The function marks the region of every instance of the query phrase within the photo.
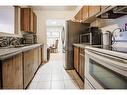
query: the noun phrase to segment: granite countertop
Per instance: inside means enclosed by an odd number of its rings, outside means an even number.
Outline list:
[[[0,60],[3,60],[15,55],[19,53],[24,52],[37,47],[41,46],[43,44],[35,44],[31,45],[22,47],[14,48],[0,48]]]

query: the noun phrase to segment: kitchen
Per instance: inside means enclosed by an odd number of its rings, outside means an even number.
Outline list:
[[[126,14],[127,9],[126,6],[65,6],[61,7],[49,6],[45,7],[41,6],[7,6],[3,7],[0,7],[0,10],[4,10],[0,13],[3,22],[9,21],[10,28],[8,28],[9,30],[0,30],[3,31],[14,31],[14,34],[10,34],[2,32],[0,34],[0,80],[0,89],[30,89],[31,85],[32,89],[127,89],[127,74],[126,67],[127,69],[126,60],[126,45],[127,47],[126,40],[127,42],[126,33],[127,29],[126,18],[127,18]],[[57,53],[50,53],[51,58],[47,61],[47,54],[46,30],[45,19],[54,18],[59,19],[65,19],[64,34],[65,36],[63,45],[63,49],[65,52],[61,54]],[[9,19],[5,19],[6,15],[14,15]],[[10,11],[10,14],[5,11],[6,9]],[[65,76],[59,75],[64,72]],[[42,73],[44,69],[47,73]],[[42,79],[44,81],[38,82]],[[5,29],[8,27],[5,25]],[[51,82],[47,82],[48,79]],[[59,74],[55,73],[62,72]]]

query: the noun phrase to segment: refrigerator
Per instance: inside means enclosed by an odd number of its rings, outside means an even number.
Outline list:
[[[63,49],[63,50],[65,54],[64,53],[65,57],[64,55],[64,62],[65,60],[64,64],[64,68],[67,70],[75,69],[74,68],[73,62],[74,64],[73,59],[74,61],[73,56],[73,44],[75,43],[79,43],[79,36],[91,25],[88,23],[84,23],[74,22],[70,20],[69,20],[65,22],[65,26],[63,28],[62,35]]]

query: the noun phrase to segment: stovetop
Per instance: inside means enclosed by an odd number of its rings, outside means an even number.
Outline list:
[[[125,53],[127,53],[127,47],[120,47],[116,46],[118,47],[114,46],[110,46],[112,45],[108,46],[98,45],[94,46],[91,47],[93,47],[103,49],[113,51]]]

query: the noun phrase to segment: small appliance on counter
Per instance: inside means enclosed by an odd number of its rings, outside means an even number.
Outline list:
[[[37,38],[36,34],[31,34],[27,33],[29,34],[23,34],[23,40],[24,38],[23,44],[36,44],[37,42]]]
[[[107,31],[103,33],[103,45],[112,45],[112,33],[109,31]]]
[[[127,36],[127,31],[123,31],[125,30],[121,28],[117,28],[112,31],[109,31],[103,32],[103,45],[110,45],[108,46],[113,45],[118,42],[125,42],[125,40],[127,40],[126,36],[127,38],[126,34]]]
[[[101,45],[102,43],[102,34],[101,29],[100,29],[97,27],[91,27],[87,29],[86,29],[83,35],[82,33],[79,38],[80,40],[81,45],[82,44],[95,45]]]

